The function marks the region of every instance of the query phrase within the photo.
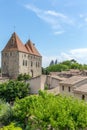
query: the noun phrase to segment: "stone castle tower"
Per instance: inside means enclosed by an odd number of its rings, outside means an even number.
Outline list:
[[[24,45],[15,32],[14,32],[11,37],[4,49],[2,51],[2,76],[7,76],[11,78],[16,78],[19,74],[23,74],[25,73],[31,75],[33,77],[35,77],[41,75],[42,59],[42,57],[38,51],[33,43],[32,43],[29,39],[25,45]]]

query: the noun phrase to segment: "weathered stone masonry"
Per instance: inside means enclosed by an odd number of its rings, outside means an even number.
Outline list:
[[[23,73],[29,74],[33,77],[35,77],[41,75],[42,59],[42,57],[38,51],[33,43],[29,40],[28,41],[25,45],[23,44],[15,32],[14,32],[11,37],[10,39],[3,50],[2,51],[2,76],[7,76],[11,78],[16,78],[20,73],[25,74]]]

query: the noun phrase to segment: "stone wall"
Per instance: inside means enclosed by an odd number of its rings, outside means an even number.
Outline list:
[[[18,75],[19,71],[19,59],[18,52],[16,51],[11,51],[9,52],[2,52],[2,76],[16,77]]]
[[[19,52],[19,73],[25,74],[24,73],[31,75],[33,77],[35,77],[41,75],[41,70],[42,62],[42,58],[38,56],[33,55],[24,53],[23,52]]]
[[[69,95],[73,96],[73,87],[69,85],[66,85],[60,84],[60,88],[59,89],[60,93],[65,95]]]
[[[2,52],[2,76],[9,76],[11,78],[15,78],[19,75],[17,74],[22,74],[20,73],[25,74],[23,73],[29,74],[33,77],[35,77],[41,75],[42,58],[42,57],[37,56],[21,52],[17,51],[11,51],[9,52]]]
[[[80,87],[82,85],[87,84],[87,79],[86,79],[79,81],[79,82],[72,85],[66,84],[61,84],[60,82],[60,93],[62,94],[74,96],[74,89]]]
[[[82,93],[77,93],[75,92],[74,94],[75,98],[79,99],[87,101],[87,93],[85,94],[81,92]],[[83,99],[83,95],[84,95],[84,99]]]
[[[39,76],[35,77],[25,82],[30,84],[30,93],[33,94],[38,94],[39,89],[40,90],[44,90],[41,80],[42,78],[42,76]]]
[[[48,85],[49,89],[56,88],[58,86],[60,86],[60,83],[59,85],[60,81],[65,80],[62,78],[57,77],[59,76],[55,76],[47,75],[46,80],[46,84]]]

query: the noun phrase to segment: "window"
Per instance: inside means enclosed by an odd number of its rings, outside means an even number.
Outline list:
[[[64,86],[62,86],[62,90],[64,91]]]
[[[7,56],[7,53],[5,53],[5,56]]]
[[[36,68],[37,66],[37,61],[36,63]]]
[[[23,66],[27,66],[27,60],[23,60]]]
[[[39,61],[38,63],[38,68],[39,66]]]
[[[33,62],[31,60],[31,68],[33,66]]]
[[[82,95],[82,100],[85,100],[85,95]]]
[[[26,57],[26,54],[24,54],[24,57]]]
[[[12,52],[10,52],[10,56],[12,56]]]
[[[28,58],[30,58],[30,55],[28,55]]]
[[[27,67],[27,61],[26,59],[25,64]]]
[[[69,86],[68,89],[69,93],[71,90],[71,88]]]
[[[33,78],[33,70],[31,70],[31,75]]]
[[[23,61],[23,67],[24,65],[24,59]]]
[[[2,63],[5,65],[6,65],[6,62]]]
[[[34,58],[35,60],[35,55]]]

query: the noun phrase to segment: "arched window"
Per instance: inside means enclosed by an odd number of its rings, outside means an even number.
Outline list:
[[[62,90],[64,91],[64,86],[62,86]]]
[[[33,70],[31,70],[31,75],[33,78]]]
[[[85,100],[85,95],[82,95],[82,100]]]
[[[33,62],[31,60],[31,68],[33,66]]]
[[[27,65],[27,59],[26,61],[26,67]]]
[[[23,61],[23,67],[24,65],[24,59]]]
[[[69,86],[68,89],[69,93],[71,90]]]

